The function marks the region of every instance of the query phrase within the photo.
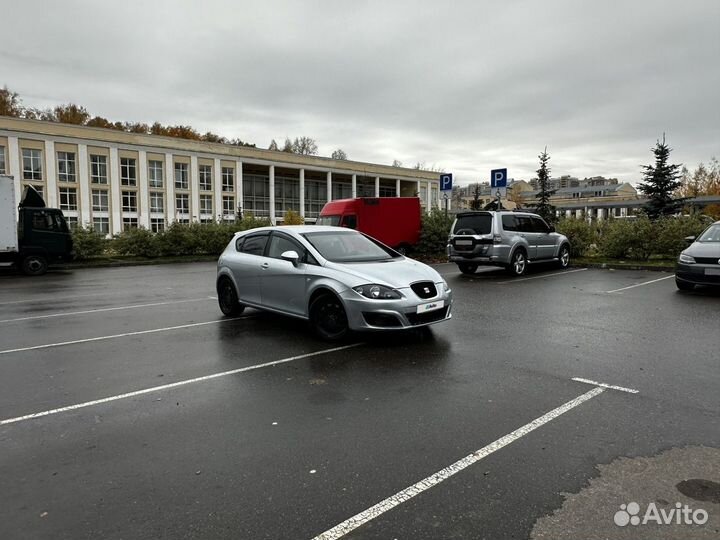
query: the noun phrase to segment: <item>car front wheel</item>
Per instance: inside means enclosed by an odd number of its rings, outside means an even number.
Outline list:
[[[219,306],[224,315],[229,316],[238,316],[245,310],[244,306],[239,303],[238,295],[232,282],[229,279],[225,278],[218,284],[218,300]]]
[[[329,293],[320,295],[311,303],[309,311],[311,325],[316,334],[322,339],[328,341],[337,341],[345,337],[349,332],[349,328],[347,316],[344,308],[340,300],[335,296]]]
[[[560,249],[558,260],[558,264],[560,268],[566,268],[569,266],[570,256],[570,251],[567,245],[563,245]]]
[[[515,276],[521,276],[526,273],[527,265],[527,257],[523,249],[517,249],[513,254],[511,261],[508,267],[508,271]]]

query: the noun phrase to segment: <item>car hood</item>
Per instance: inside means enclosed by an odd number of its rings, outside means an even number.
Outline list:
[[[715,257],[720,258],[720,242],[695,242],[684,251],[684,254],[695,257]]]
[[[386,285],[395,289],[406,288],[412,283],[419,281],[428,281],[439,282],[443,279],[436,271],[427,265],[408,258],[403,258],[384,262],[360,263],[341,263],[327,262],[325,267],[342,273],[351,278],[346,280],[350,287],[372,283]]]

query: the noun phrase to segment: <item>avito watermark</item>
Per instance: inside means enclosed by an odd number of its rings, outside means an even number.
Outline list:
[[[614,518],[615,524],[622,527],[629,525],[635,526],[653,523],[660,525],[704,525],[709,519],[708,512],[703,509],[694,509],[677,501],[671,509],[660,508],[653,502],[648,504],[644,512],[641,517],[641,508],[639,504],[635,502],[630,503],[621,505],[619,511],[615,513]]]

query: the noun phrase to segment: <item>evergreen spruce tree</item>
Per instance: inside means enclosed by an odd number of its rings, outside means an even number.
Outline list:
[[[655,157],[655,165],[642,166],[643,171],[643,180],[638,186],[639,191],[649,198],[644,210],[651,219],[655,219],[664,215],[672,214],[678,211],[684,203],[684,199],[673,199],[673,194],[682,184],[680,170],[681,164],[668,164],[669,155],[672,149],[667,145],[663,134],[662,143],[659,139],[652,150]]]
[[[538,187],[539,191],[536,197],[538,201],[534,208],[535,212],[549,223],[555,222],[555,208],[550,203],[550,198],[554,191],[549,189],[550,169],[547,164],[550,158],[547,152],[547,146],[544,150],[538,157],[540,161],[540,168],[536,171],[538,175]]]

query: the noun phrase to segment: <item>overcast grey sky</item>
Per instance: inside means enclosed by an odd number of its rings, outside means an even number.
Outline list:
[[[652,160],[650,149],[664,131],[674,151],[672,158],[691,167],[720,154],[720,0],[490,1],[447,2],[353,1],[76,1],[0,0],[6,17],[0,37],[0,83],[20,93],[26,106],[45,106],[72,101],[112,120],[186,124],[267,147],[271,139],[308,135],[317,139],[321,156],[343,147],[351,159],[389,164],[397,158],[410,167],[419,160],[454,173],[461,184],[489,179],[489,169],[506,166],[511,177],[529,179],[535,174],[538,153],[547,145],[553,175],[614,176],[633,183],[639,179],[639,166]]]

